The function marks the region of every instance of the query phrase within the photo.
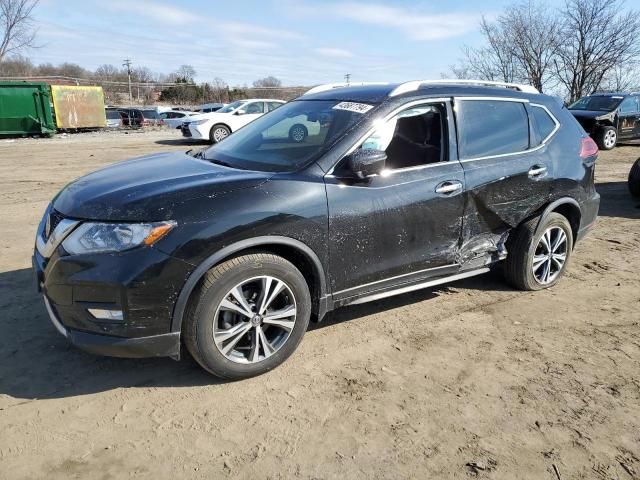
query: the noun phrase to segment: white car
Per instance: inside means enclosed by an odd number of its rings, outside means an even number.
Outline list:
[[[249,99],[247,100],[240,100],[232,103],[215,112],[190,116],[188,121],[183,123],[181,129],[184,136],[196,139],[208,140],[214,143],[221,141],[233,132],[251,122],[265,113],[274,110],[286,102],[274,99]]]
[[[182,124],[190,119],[190,117],[197,114],[196,112],[186,111],[171,110],[160,113],[160,118],[164,119],[164,125],[170,128],[175,129],[180,128]]]

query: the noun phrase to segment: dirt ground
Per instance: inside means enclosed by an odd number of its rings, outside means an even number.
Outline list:
[[[525,294],[508,288],[493,274],[365,305],[341,309],[308,332],[297,352],[282,366],[268,374],[245,381],[221,384],[189,361],[111,359],[86,354],[71,346],[56,332],[32,283],[30,260],[36,227],[49,199],[70,180],[109,163],[155,151],[188,149],[177,132],[167,130],[143,133],[99,133],[0,142],[0,479],[242,478],[423,478],[640,479],[640,203],[629,196],[625,181],[633,159],[640,156],[640,146],[626,146],[601,154],[597,169],[597,188],[602,196],[601,215],[593,232],[577,247],[567,276],[552,290]]]

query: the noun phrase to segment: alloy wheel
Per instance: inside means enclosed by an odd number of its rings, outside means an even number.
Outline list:
[[[617,136],[617,135],[615,131],[616,130],[610,129],[605,134],[603,141],[604,144],[607,149],[610,149],[614,147],[616,142]]]
[[[219,127],[214,130],[213,137],[216,142],[220,142],[221,141],[229,135],[228,131],[224,128]]]
[[[562,227],[552,226],[547,229],[540,238],[536,247],[532,263],[532,269],[534,277],[539,284],[546,285],[552,283],[559,276],[563,269],[567,259],[567,235]]]
[[[243,281],[231,289],[225,296],[218,307],[215,315],[213,332],[214,342],[219,351],[228,359],[236,363],[255,364],[268,358],[282,348],[288,340],[295,325],[297,312],[295,298],[290,287],[280,279],[270,276],[260,276]]]
[[[294,141],[298,143],[303,141],[305,137],[305,132],[303,128],[301,127],[297,127],[292,130],[291,135]]]

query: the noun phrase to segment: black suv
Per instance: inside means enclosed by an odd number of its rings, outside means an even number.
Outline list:
[[[568,107],[569,109],[586,131],[594,138],[600,148],[606,150],[613,149],[618,141],[640,139],[640,94],[636,93],[627,94],[623,93],[600,93],[584,97]]]
[[[224,378],[240,378],[262,373],[280,364],[296,349],[312,319],[319,321],[334,308],[372,301],[488,272],[493,265],[502,264],[507,281],[518,289],[537,290],[553,286],[564,273],[575,243],[585,235],[596,219],[600,199],[594,188],[594,166],[599,149],[558,100],[511,84],[486,86],[472,83],[410,82],[398,85],[384,84],[342,87],[320,86],[249,124],[220,143],[196,154],[162,153],[123,162],[88,175],[66,186],[51,202],[38,229],[33,263],[52,323],[73,343],[87,351],[116,356],[180,356],[181,342],[206,370]],[[288,135],[293,124],[303,124],[309,135],[300,143]]]

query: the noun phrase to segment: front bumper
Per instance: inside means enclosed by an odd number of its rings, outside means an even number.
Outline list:
[[[183,136],[190,138],[201,140],[209,140],[209,131],[210,129],[209,122],[199,125],[195,125],[191,123],[183,125],[181,129]]]
[[[90,353],[108,356],[129,358],[162,357],[168,356],[177,360],[180,358],[180,332],[169,333],[136,338],[122,338],[105,335],[93,334],[77,330],[66,328],[58,318],[48,298],[44,296],[44,302],[51,321],[57,330],[74,345]]]
[[[120,253],[102,254],[68,255],[59,245],[47,259],[36,249],[33,256],[33,265],[38,289],[43,293],[49,315],[56,329],[74,344],[85,350],[104,355],[127,357],[169,356],[176,358],[179,354],[179,332],[171,332],[171,323],[176,300],[185,280],[193,270],[193,266],[167,255],[152,247],[139,248]],[[121,312],[120,318],[105,318],[100,315],[94,316],[96,310]]]

